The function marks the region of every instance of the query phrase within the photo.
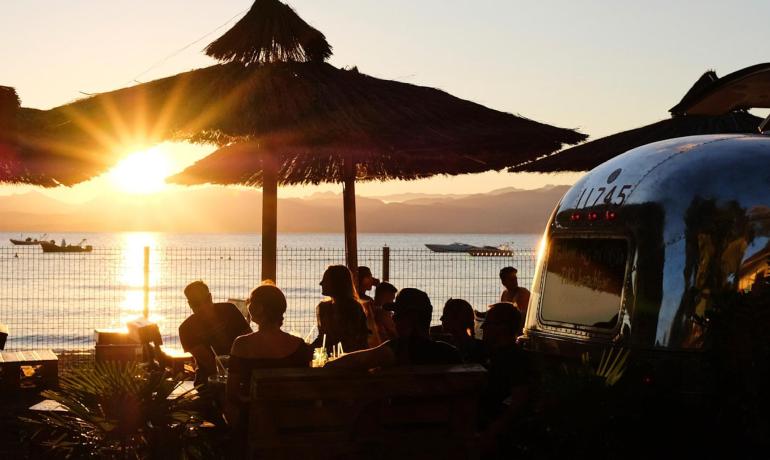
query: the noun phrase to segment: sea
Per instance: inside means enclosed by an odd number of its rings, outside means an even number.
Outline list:
[[[73,350],[93,349],[98,329],[124,329],[127,322],[147,314],[150,320],[159,323],[166,345],[178,346],[177,327],[190,312],[182,291],[189,282],[201,279],[209,285],[215,301],[242,300],[259,284],[261,269],[261,234],[200,234],[135,232],[111,233],[48,233],[44,239],[73,244],[86,240],[83,244],[93,246],[92,253],[74,254],[43,253],[39,246],[13,246],[9,239],[40,238],[41,232],[0,232],[0,326],[9,329],[6,350],[36,349]],[[465,298],[480,311],[498,299],[501,288],[497,274],[504,265],[517,266],[521,285],[529,284],[534,270],[535,250],[541,236],[537,234],[372,234],[359,234],[359,265],[369,265],[375,277],[386,278],[398,288],[415,287],[426,290],[434,305],[434,322],[438,321],[442,304],[449,298]],[[276,284],[286,293],[289,305],[283,329],[305,338],[315,338],[315,307],[322,298],[318,283],[327,265],[344,263],[344,239],[342,234],[278,234],[278,271]],[[485,246],[509,245],[514,255],[501,257],[473,257],[467,254],[446,254],[430,252],[425,243],[450,244],[456,242]]]

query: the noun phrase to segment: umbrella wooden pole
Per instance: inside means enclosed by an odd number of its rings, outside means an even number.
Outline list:
[[[355,191],[355,164],[352,159],[348,157],[344,161],[343,209],[344,217],[345,248],[346,258],[346,265],[350,269],[356,284],[358,267],[357,258],[357,237],[356,214]]]
[[[262,162],[263,170],[262,223],[262,280],[269,280],[276,281],[277,267],[277,193],[278,183],[276,162],[268,155],[263,155]]]

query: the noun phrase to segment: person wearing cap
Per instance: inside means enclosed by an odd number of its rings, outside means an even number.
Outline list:
[[[371,269],[366,266],[359,266],[357,272],[358,278],[358,283],[357,290],[359,298],[362,302],[373,302],[373,298],[365,294],[374,287],[379,285],[380,281],[372,275]]]
[[[526,314],[530,297],[530,292],[525,288],[518,286],[517,269],[509,266],[500,270],[499,275],[501,282],[505,289],[501,292],[500,302],[509,302],[515,305],[522,314],[522,317],[526,317]]]
[[[515,342],[522,323],[522,313],[510,302],[502,302],[489,306],[483,326],[483,340],[488,356],[485,366],[488,371],[487,385],[482,392],[480,400],[480,424],[485,433],[482,437],[486,442],[493,443],[499,433],[503,432],[505,427],[527,402],[529,382],[532,377],[531,369],[527,355]]]
[[[442,339],[455,346],[458,350],[464,362],[483,364],[485,357],[484,349],[482,341],[475,338],[475,317],[473,307],[466,301],[462,299],[456,299],[450,298],[445,304],[440,320],[441,320],[440,332]]]
[[[386,307],[394,313],[393,319],[396,326],[398,337],[387,341],[377,347],[348,354],[327,363],[326,367],[354,369],[366,369],[406,365],[451,364],[460,364],[462,361],[456,348],[445,342],[430,340],[429,331],[432,314],[432,307],[429,297],[425,292],[412,288],[405,288],[398,292],[395,302]]]

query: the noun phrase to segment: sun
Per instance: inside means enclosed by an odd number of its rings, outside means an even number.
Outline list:
[[[161,148],[156,147],[147,150],[138,152],[130,155],[117,164],[108,174],[109,182],[120,191],[133,194],[148,194],[160,192],[166,188],[165,178],[173,173],[171,161]]]

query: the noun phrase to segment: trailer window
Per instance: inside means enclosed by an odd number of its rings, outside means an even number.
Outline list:
[[[541,309],[541,318],[547,321],[602,328],[613,328],[617,322],[621,304],[628,252],[627,241],[619,239],[572,238],[557,238],[552,241],[549,251],[543,287]]]

